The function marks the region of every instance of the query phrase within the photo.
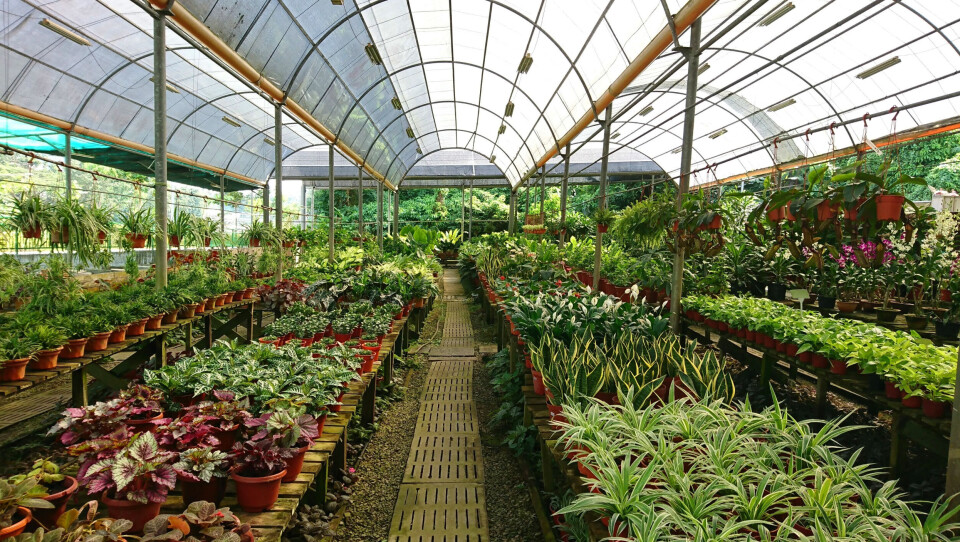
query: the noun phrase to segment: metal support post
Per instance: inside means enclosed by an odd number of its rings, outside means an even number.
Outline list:
[[[525,190],[526,194],[525,211],[524,216],[525,220],[524,224],[527,225],[528,221],[530,206],[530,186],[528,183]]]
[[[262,191],[262,195],[263,203],[262,201],[263,223],[265,225],[270,225],[269,204],[269,180],[267,180],[264,185]]]
[[[539,211],[542,219],[544,219],[544,211],[545,189],[545,179],[546,181],[545,172],[545,165],[541,167],[541,175],[540,182],[541,187],[540,194],[540,207]]]
[[[509,201],[508,222],[508,233],[512,234],[516,234],[517,202],[517,196],[515,190],[511,190]]]
[[[334,148],[332,142],[329,146],[328,166],[329,172],[329,199],[328,218],[329,222],[328,229],[329,260],[332,264],[335,259],[335,230],[334,215],[335,211],[334,168]]]
[[[462,235],[465,230],[465,213],[466,205],[465,198],[466,194],[465,187],[465,182],[461,181],[461,218],[460,231]]]
[[[306,185],[304,181],[301,181],[301,214],[300,219],[301,225],[301,229],[306,230],[307,214],[307,208]]]
[[[474,183],[471,178],[470,185],[469,213],[469,221],[468,225],[469,235],[466,239],[472,239],[473,213],[473,206],[474,188],[473,190]]]
[[[224,193],[225,185],[224,175],[220,175],[220,233],[224,235],[225,229],[225,197]]]
[[[274,146],[275,169],[274,176],[276,181],[275,186],[275,217],[277,233],[281,241],[278,247],[280,254],[278,261],[276,276],[278,282],[282,280],[283,272],[283,258],[285,250],[282,241],[283,219],[282,212],[282,125],[282,104],[278,103],[275,108],[275,123]]]
[[[358,234],[360,246],[362,246],[364,237],[363,201],[363,169],[360,165],[358,176]]]
[[[566,234],[565,232],[567,204],[568,185],[570,158],[570,145],[569,142],[566,146],[566,150],[564,156],[564,169],[561,187],[560,204],[560,221],[561,229],[559,241],[559,245],[562,250],[564,246]]]
[[[392,234],[395,236],[399,234],[399,216],[400,196],[399,187],[394,191],[393,218],[393,227]]]
[[[65,190],[65,199],[69,202],[72,198],[72,169],[68,166],[72,165],[71,133],[67,130],[65,133],[64,156],[64,164],[69,167],[64,168]],[[67,254],[67,261],[69,266],[73,267],[73,258],[72,243],[68,243]]]
[[[699,57],[701,24],[698,18],[690,27],[690,46],[686,52],[688,64],[687,82],[683,134],[681,148],[681,163],[679,184],[677,198],[677,209],[680,210],[684,195],[689,190],[689,177],[692,159],[692,145],[694,133],[694,126]],[[680,300],[682,293],[682,284],[684,261],[684,250],[679,241],[679,231],[678,231],[672,278],[670,326],[675,333],[680,333]]]
[[[945,494],[953,499],[951,506],[957,506],[960,499],[957,495],[960,491],[960,404],[957,403],[960,398],[960,360],[959,358],[956,371],[958,378],[956,379],[954,400],[952,405],[953,415],[951,421],[950,440],[949,438]]]
[[[381,253],[383,249],[383,225],[384,219],[383,212],[384,208],[383,201],[383,185],[382,182],[377,184],[377,242]]]
[[[600,176],[600,190],[598,206],[601,211],[606,209],[606,190],[610,140],[612,104],[605,109],[603,124],[603,141]],[[598,230],[596,234],[595,243],[595,259],[594,264],[592,286],[595,291],[599,288],[600,269],[602,260],[602,238],[603,234]]]
[[[155,255],[156,285],[158,290],[167,286],[167,146],[166,59],[166,15],[160,12],[154,22],[154,133],[155,155],[155,214],[157,230]]]

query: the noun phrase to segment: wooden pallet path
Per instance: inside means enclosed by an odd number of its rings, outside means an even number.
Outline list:
[[[446,270],[443,279],[444,299],[446,303],[446,316],[440,345],[431,350],[429,370],[422,394],[413,441],[406,465],[389,533],[389,542],[482,542],[489,538],[483,481],[483,465],[479,434],[479,419],[473,397],[473,369],[476,358],[473,334],[467,301],[456,271]]]

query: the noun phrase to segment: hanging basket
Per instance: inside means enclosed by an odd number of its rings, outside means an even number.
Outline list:
[[[904,195],[888,194],[880,194],[875,197],[876,203],[876,212],[878,221],[899,221],[905,199]]]

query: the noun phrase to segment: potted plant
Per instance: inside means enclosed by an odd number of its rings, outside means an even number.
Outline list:
[[[226,485],[226,479],[229,469],[229,457],[227,453],[210,447],[197,447],[180,452],[178,461],[172,466],[178,475],[182,487],[184,504],[189,504],[200,501],[207,501],[219,504],[224,496]]]
[[[196,236],[195,217],[187,212],[182,211],[179,207],[175,207],[172,218],[167,224],[167,232],[169,239],[169,245],[172,247],[180,247],[181,242],[189,246]]]
[[[143,542],[150,542],[184,540],[190,542],[254,542],[255,538],[251,525],[244,523],[227,508],[217,509],[216,505],[210,502],[196,502],[189,504],[182,514],[176,515],[162,514],[151,520],[145,525]]]
[[[250,247],[259,247],[262,241],[267,239],[271,230],[270,226],[262,223],[258,219],[254,218],[249,226],[245,230],[241,236],[241,239],[247,242]]]
[[[132,384],[120,392],[119,397],[122,407],[125,411],[127,418],[126,423],[134,433],[147,432],[152,432],[162,420],[163,416],[162,402],[165,396],[158,390],[142,384]]]
[[[132,248],[144,248],[147,242],[154,231],[156,226],[152,208],[145,207],[138,210],[121,211],[119,214],[121,231],[124,233],[125,238]]]
[[[100,244],[104,243],[113,227],[112,222],[114,211],[110,208],[101,207],[94,200],[89,209],[89,215],[95,232],[97,243]]]
[[[251,436],[251,440],[269,439],[276,442],[280,447],[291,451],[285,466],[285,474],[281,479],[282,483],[295,481],[302,469],[305,455],[313,441],[319,436],[318,427],[318,422],[314,416],[305,412],[305,407],[286,400],[282,400],[273,403],[270,410],[259,417],[247,420],[246,425],[257,432]]]
[[[50,509],[54,506],[42,498],[47,496],[35,477],[28,476],[15,480],[0,478],[0,540],[16,536],[20,534],[31,520],[32,516],[30,509]]]
[[[50,507],[35,507],[27,505],[32,511],[33,518],[43,526],[50,527],[56,525],[59,518],[65,511],[67,503],[72,496],[78,491],[78,481],[73,477],[60,473],[60,467],[54,462],[44,459],[37,459],[32,466],[32,470],[25,474],[10,479],[19,482],[21,478],[32,478],[36,480],[41,491],[44,495],[39,497],[51,505]]]
[[[616,213],[608,209],[598,209],[592,216],[593,221],[596,225],[598,233],[606,233],[611,225],[616,219]]]
[[[34,352],[33,359],[30,364],[31,368],[39,370],[48,370],[56,367],[60,353],[63,349],[64,345],[67,341],[67,337],[63,330],[53,325],[49,325],[41,323],[35,323],[27,329],[26,335],[26,339],[29,343],[37,345],[38,350]]]
[[[26,372],[26,367],[33,357],[38,348],[36,343],[29,342],[26,336],[13,333],[8,333],[0,339],[0,365],[0,382],[20,381],[24,379]]]
[[[7,224],[10,229],[18,230],[27,239],[37,239],[41,237],[43,229],[49,224],[51,217],[50,211],[39,195],[30,190],[21,192],[12,196],[9,200],[10,215],[7,219]]]
[[[238,503],[243,510],[250,513],[261,512],[273,506],[279,496],[280,480],[286,475],[286,462],[295,452],[289,448],[283,448],[274,439],[250,440],[236,444],[233,450],[234,467],[231,471],[231,477],[236,484]]]

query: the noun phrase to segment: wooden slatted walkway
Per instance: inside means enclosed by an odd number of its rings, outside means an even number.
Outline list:
[[[430,366],[422,394],[416,427],[390,529],[389,542],[482,542],[489,539],[483,480],[483,466],[479,434],[479,419],[473,397],[473,371],[476,355],[468,303],[456,272],[448,269],[443,276],[446,307],[446,314],[441,344],[430,353]]]

